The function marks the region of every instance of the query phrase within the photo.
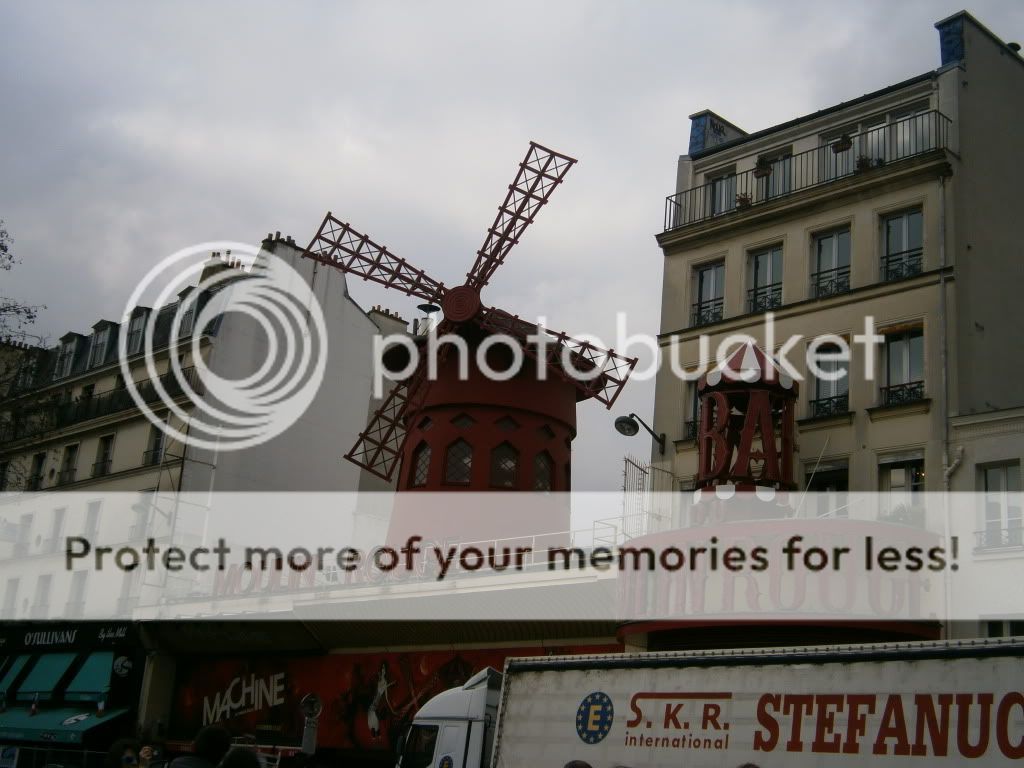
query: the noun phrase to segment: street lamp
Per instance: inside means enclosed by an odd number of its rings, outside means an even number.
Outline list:
[[[626,416],[621,416],[615,419],[614,426],[619,433],[629,437],[638,434],[641,425],[650,433],[659,446],[661,455],[664,455],[665,451],[666,437],[665,433],[657,434],[641,419],[634,412]]]

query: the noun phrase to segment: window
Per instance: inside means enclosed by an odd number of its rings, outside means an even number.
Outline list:
[[[736,177],[734,172],[730,172],[711,179],[707,186],[710,196],[711,215],[716,215],[733,210],[736,205]]]
[[[83,613],[85,598],[86,581],[88,576],[88,570],[80,570],[73,573],[69,594],[67,609],[68,614],[72,617],[80,617]]]
[[[748,312],[764,312],[782,306],[782,246],[774,246],[767,249],[751,253],[749,257],[749,283],[751,287],[748,292]]]
[[[923,456],[911,457],[888,457],[879,461],[879,490],[882,495],[880,514],[881,521],[903,524],[920,524],[923,520],[919,505],[925,482],[924,463]]]
[[[17,599],[20,582],[20,578],[9,578],[6,583],[3,606],[3,615],[5,619],[11,619],[15,618],[15,612],[17,609]]]
[[[114,435],[105,435],[100,438],[97,449],[96,460],[93,466],[92,476],[97,477],[106,475],[110,473],[112,461],[112,451],[114,439]]]
[[[814,510],[817,517],[848,517],[847,494],[849,488],[848,473],[848,461],[839,461],[810,464],[806,466],[806,490],[815,494],[814,498],[816,506]]]
[[[33,455],[30,473],[26,485],[26,490],[33,491],[41,490],[43,476],[47,455],[44,451]]]
[[[93,540],[98,536],[101,505],[101,501],[93,501],[88,503],[85,526],[83,536],[89,540]]]
[[[159,464],[163,458],[165,434],[160,427],[153,425],[150,429],[147,449],[144,453],[143,460],[144,465],[150,466]]]
[[[105,326],[101,329],[94,331],[91,343],[89,362],[89,367],[95,367],[102,364],[105,361],[109,336],[109,326]]]
[[[431,447],[425,442],[421,442],[414,451],[413,455],[410,485],[414,487],[422,486],[426,484],[428,477],[431,455]]]
[[[814,268],[811,277],[812,289],[811,293],[815,299],[850,291],[850,232],[848,228],[815,235],[813,245]]]
[[[1019,505],[1020,477],[1020,468],[1018,462],[987,466],[979,469],[981,483],[984,494],[984,529],[978,535],[978,549],[1024,546],[1024,528],[1022,528],[1022,511]]]
[[[534,479],[533,490],[538,491],[549,491],[553,490],[553,485],[554,463],[550,455],[545,450],[535,456],[534,463]]]
[[[31,618],[45,618],[48,614],[49,602],[52,583],[52,575],[40,575],[37,580],[36,590],[31,614]]]
[[[193,325],[194,311],[195,307],[193,301],[182,314],[179,331],[179,337],[186,337],[192,333]]]
[[[884,253],[881,266],[881,280],[890,281],[904,279],[919,274],[922,270],[923,255],[922,240],[922,214],[920,210],[912,210],[885,217],[883,223]]]
[[[934,113],[929,111],[926,104],[894,113],[890,125],[890,146],[892,150],[892,159],[896,160],[922,153],[935,147],[934,130],[933,132]]]
[[[458,439],[448,447],[445,464],[445,482],[455,484],[469,484],[471,480],[473,450],[470,444],[462,439]]]
[[[818,353],[815,357],[816,366],[826,375],[815,379],[813,398],[809,404],[811,418],[824,418],[848,413],[848,360],[837,358],[841,351],[837,345],[822,345],[817,348]]]
[[[856,155],[855,144],[851,134],[856,133],[856,126],[839,135],[824,139],[821,154],[822,162],[821,166],[824,170],[824,180],[828,181],[844,177],[854,172]]]
[[[130,319],[126,343],[127,353],[132,354],[138,353],[142,347],[144,329],[147,317],[147,312],[139,312]]]
[[[685,417],[684,415],[683,436],[683,440],[696,440],[699,424],[699,401],[697,389],[697,381],[690,381],[685,384],[686,390]]]
[[[54,373],[54,381],[69,376],[71,372],[76,345],[76,341],[74,339],[63,342],[59,350]]]
[[[402,768],[428,768],[434,764],[433,758],[439,730],[438,726],[414,725],[410,729],[406,738],[400,749]]]
[[[986,626],[987,637],[1017,637],[1024,636],[1024,620],[1019,619],[1015,620],[990,620],[985,622]]]
[[[8,484],[9,465],[9,461],[0,461],[0,492],[7,490]]]
[[[886,334],[884,347],[885,361],[885,385],[882,389],[882,405],[898,405],[918,401],[924,398],[924,345],[923,328],[914,329]]]
[[[857,143],[858,159],[864,158],[872,165],[878,165],[880,160],[883,165],[887,157],[886,146],[886,118],[882,116],[864,124]]]
[[[694,277],[696,301],[693,307],[693,326],[700,326],[716,322],[722,319],[724,299],[724,262],[718,262],[697,267]]]
[[[71,444],[64,447],[60,472],[58,478],[58,484],[62,484],[71,483],[75,481],[79,448],[79,444]]]
[[[763,158],[758,161],[758,167],[767,167],[768,173],[757,179],[757,194],[758,200],[764,200],[788,193],[792,188],[792,160],[791,153],[786,153],[770,158]]]
[[[518,452],[510,443],[502,443],[493,450],[491,454],[490,483],[492,487],[508,489],[514,489],[516,485],[518,470]]]

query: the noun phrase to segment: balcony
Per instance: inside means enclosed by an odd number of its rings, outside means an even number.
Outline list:
[[[112,459],[106,459],[95,462],[92,466],[92,477],[102,477],[110,474],[111,471]]]
[[[1007,528],[988,528],[982,531],[975,532],[975,551],[984,551],[1024,547],[1024,529],[1018,520],[1018,525]]]
[[[748,312],[753,313],[763,313],[777,308],[782,305],[782,283],[776,283],[769,285],[757,287],[748,290],[747,297],[747,302]]]
[[[143,453],[142,464],[144,466],[155,466],[161,463],[163,456],[163,448],[161,447],[147,450]]]
[[[811,274],[811,295],[815,298],[823,298],[844,293],[850,291],[850,266],[844,266],[832,269],[819,271]]]
[[[849,410],[848,403],[848,393],[843,394],[831,397],[820,398],[809,401],[809,418],[814,419],[821,419],[839,416],[847,414]]]
[[[724,299],[719,298],[702,302],[698,302],[693,305],[691,319],[691,325],[695,327],[712,324],[721,320],[723,316]]]
[[[881,260],[881,281],[890,282],[905,279],[920,274],[922,270],[922,249],[918,248],[883,256]]]
[[[137,407],[134,400],[126,388],[120,388],[93,395],[71,402],[55,402],[35,403],[14,412],[12,422],[0,428],[0,443],[16,440],[63,428]],[[194,367],[182,368],[181,381],[172,372],[159,377],[159,382],[169,398],[177,398],[190,393],[202,394],[201,384]],[[142,400],[148,404],[162,399],[153,380],[144,380],[136,383],[136,387]]]
[[[924,381],[914,381],[906,383],[893,385],[881,388],[881,406],[896,406],[905,405],[925,400]]]
[[[67,485],[76,481],[77,467],[67,467],[60,470],[57,477],[57,485]]]
[[[27,479],[25,489],[28,491],[38,491],[42,488],[43,476],[41,472],[30,475]]]
[[[697,437],[699,426],[698,422],[695,420],[690,421],[685,421],[683,425],[683,435],[682,439],[685,441],[694,441]]]
[[[664,232],[755,208],[797,192],[827,185],[861,174],[871,173],[902,161],[948,147],[951,121],[943,113],[932,110],[849,136],[849,143],[835,142],[765,164],[679,192],[666,198],[664,217]]]

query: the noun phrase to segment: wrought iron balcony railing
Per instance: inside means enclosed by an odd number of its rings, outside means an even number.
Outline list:
[[[922,270],[923,257],[922,248],[916,248],[883,256],[881,260],[881,279],[885,282],[900,280],[920,274]]]
[[[708,301],[698,302],[693,305],[692,320],[691,325],[694,327],[706,325],[720,321],[723,317],[724,299],[721,298]]]
[[[740,211],[748,210],[799,191],[829,184],[949,146],[951,120],[939,111],[931,110],[850,136],[849,144],[837,141],[732,175],[682,191],[668,197],[665,204],[664,232]]]
[[[42,473],[38,473],[29,476],[26,481],[26,491],[38,491],[42,488],[43,477]]]
[[[37,402],[15,411],[11,422],[0,427],[0,443],[21,439],[137,407],[128,389],[120,388],[89,396],[72,402]],[[169,398],[177,398],[190,391],[202,395],[201,383],[194,367],[182,368],[181,381],[172,373],[162,375],[158,380]],[[144,402],[150,403],[161,399],[153,380],[142,380],[135,385]]]
[[[809,414],[810,418],[826,418],[835,416],[844,415],[849,412],[848,392],[843,394],[831,397],[818,398],[809,401]]]
[[[748,311],[752,313],[759,313],[769,311],[782,305],[782,283],[774,283],[774,284],[753,288],[748,290],[747,299]]]
[[[70,467],[59,470],[57,480],[57,484],[60,485],[69,484],[75,482],[77,470],[77,467]]]
[[[832,269],[819,271],[811,274],[811,295],[815,298],[822,298],[850,291],[850,266],[843,266]]]
[[[101,460],[94,463],[92,469],[92,477],[101,477],[110,474],[112,462],[111,458],[110,459]]]
[[[924,385],[924,381],[914,381],[911,382],[883,387],[881,389],[881,398],[883,406],[891,406],[907,404],[923,400],[925,396]]]
[[[984,530],[975,532],[976,541],[975,549],[979,551],[1017,547],[1024,547],[1024,528],[1019,523],[1015,526],[1004,528],[988,528]]]
[[[160,464],[163,457],[163,447],[159,448],[155,448],[144,451],[142,461],[143,466],[154,466]]]
[[[698,423],[695,419],[690,421],[685,421],[683,425],[683,440],[688,441],[696,440],[698,431]]]

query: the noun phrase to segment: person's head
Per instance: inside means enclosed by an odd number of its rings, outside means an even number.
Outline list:
[[[262,764],[255,750],[248,747],[237,746],[230,749],[220,762],[218,768],[262,768]]]
[[[112,745],[107,756],[107,764],[108,768],[136,768],[139,763],[139,753],[140,747],[137,741],[133,739],[125,738],[115,741]]]
[[[211,725],[203,728],[198,732],[194,741],[194,751],[196,755],[207,760],[215,765],[219,763],[231,747],[231,737],[229,733],[223,726]]]

